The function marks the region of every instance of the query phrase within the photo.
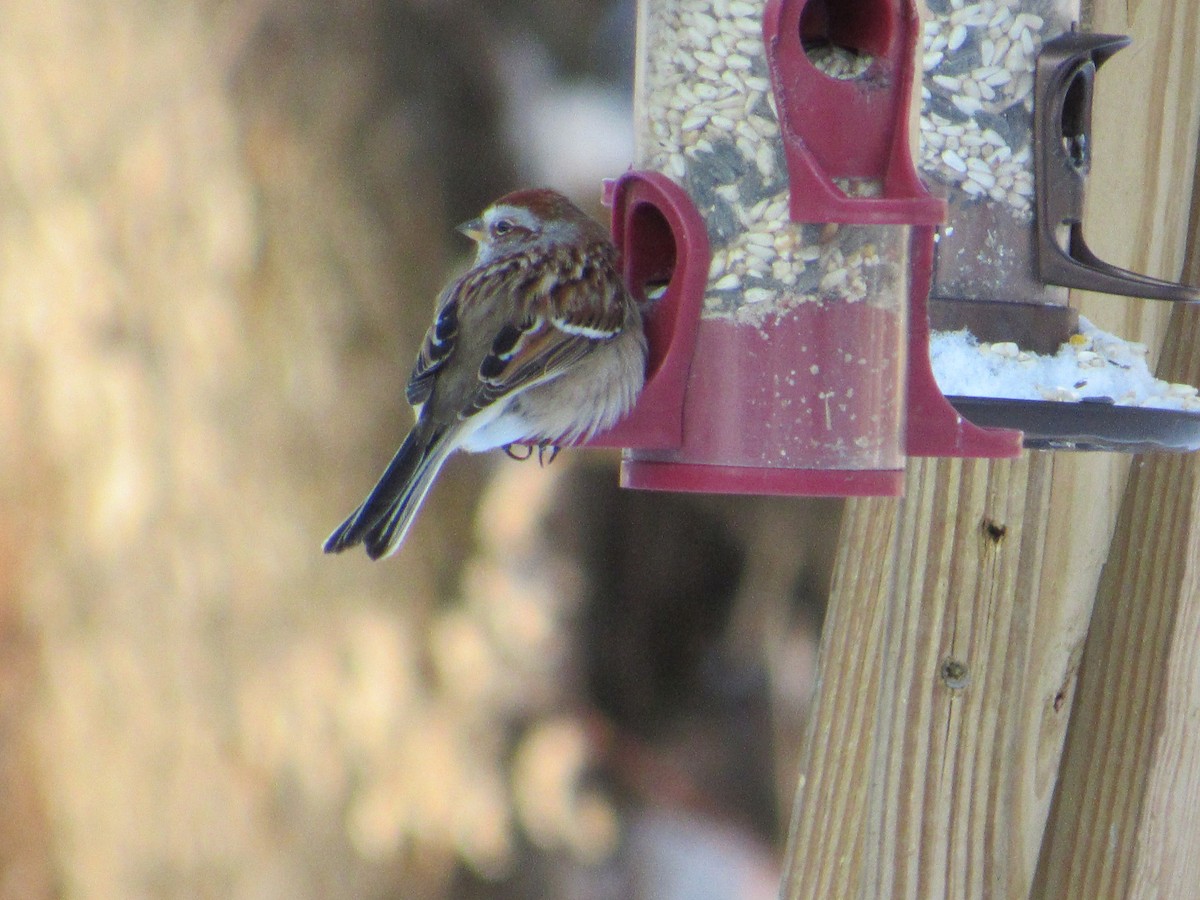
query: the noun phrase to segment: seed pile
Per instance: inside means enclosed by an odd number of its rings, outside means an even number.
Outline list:
[[[1194,386],[1163,381],[1154,377],[1147,364],[1147,347],[1142,343],[1126,341],[1100,329],[1081,316],[1080,330],[1052,356],[1026,352],[1012,342],[980,343],[966,331],[933,333],[929,349],[936,381],[946,395],[1058,401],[1103,400],[1119,405],[1191,411],[1200,411],[1200,392]]]
[[[1043,41],[1067,31],[1078,17],[1078,0],[983,0],[969,4],[966,0],[927,0],[932,16],[925,24],[919,166],[925,176],[951,187],[950,203],[988,199],[1006,207],[1015,218],[1025,221],[1029,219],[1034,188],[1032,166],[1033,91],[1035,66]]]
[[[812,46],[806,46],[806,54],[810,62],[818,69],[830,77],[843,80],[853,79],[865,73],[873,61],[873,57],[865,53],[857,53],[830,43],[823,43]]]
[[[765,0],[647,0],[642,27],[644,70],[639,73],[638,165],[668,173],[685,187],[704,218],[713,255],[705,301],[705,314],[756,322],[798,304],[822,299],[852,302],[902,298],[907,248],[905,229],[895,227],[795,224],[788,215],[788,181],[774,99],[770,87],[761,30]],[[810,59],[831,77],[855,77],[870,61],[828,44],[811,50]],[[841,186],[855,193],[870,195],[878,186],[861,182]]]

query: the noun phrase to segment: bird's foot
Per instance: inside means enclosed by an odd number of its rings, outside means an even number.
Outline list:
[[[528,460],[534,453],[534,447],[530,445],[510,443],[502,446],[501,449],[512,459],[521,462]]]

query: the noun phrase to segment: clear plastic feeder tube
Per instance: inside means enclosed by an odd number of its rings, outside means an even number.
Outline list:
[[[705,223],[712,256],[686,398],[683,447],[678,451],[632,451],[627,458],[636,462],[806,470],[900,470],[903,466],[903,414],[910,226],[795,223],[789,217],[788,175],[761,33],[765,0],[640,0],[636,92],[636,168],[662,172],[686,189]],[[864,67],[827,46],[809,57],[832,78],[858,78]],[[842,190],[868,196],[878,192],[878,184],[862,180],[842,183]]]
[[[940,232],[932,296],[941,298],[1011,301],[1066,306],[1067,288],[1045,285],[1038,276],[1033,215],[1035,193],[1033,143],[1034,72],[1043,43],[1071,30],[1080,20],[1080,0],[927,0],[923,42],[919,169],[933,192],[948,200],[948,223]]]

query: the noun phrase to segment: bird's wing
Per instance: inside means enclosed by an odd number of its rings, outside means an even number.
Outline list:
[[[406,388],[407,401],[414,407],[424,404],[431,395],[435,375],[449,358],[454,348],[459,328],[457,295],[450,290],[443,296],[434,322],[427,332]]]
[[[550,267],[552,275],[542,274],[536,282],[527,282],[522,287],[530,299],[520,319],[511,319],[502,325],[479,369],[479,388],[461,415],[465,417],[486,407],[499,398],[557,377],[576,363],[595,345],[615,338],[625,328],[628,300],[619,277],[609,277],[597,264],[564,264]]]

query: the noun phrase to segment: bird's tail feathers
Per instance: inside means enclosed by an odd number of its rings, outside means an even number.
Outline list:
[[[418,424],[410,433],[363,504],[340,525],[324,543],[324,553],[338,553],[362,542],[370,558],[377,559],[391,554],[400,546],[437,474],[452,448],[445,429],[429,430]]]

